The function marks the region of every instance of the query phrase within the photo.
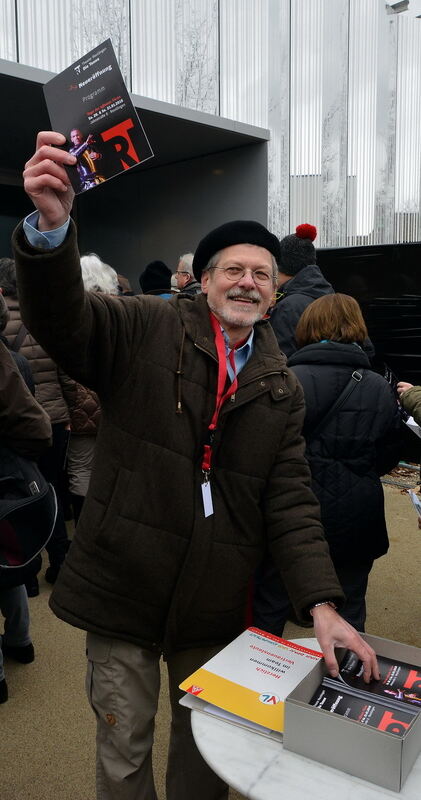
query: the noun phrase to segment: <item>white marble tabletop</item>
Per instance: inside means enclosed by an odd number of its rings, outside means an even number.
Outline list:
[[[285,750],[280,742],[199,711],[192,711],[191,717],[193,734],[197,745],[203,757],[212,769],[232,787],[251,800],[278,800],[283,797],[293,800],[303,800],[309,798],[313,800],[355,800],[381,800],[388,797],[400,798],[404,800],[421,800],[421,755],[417,760],[400,793],[391,791]],[[301,645],[318,650],[317,639],[299,639]]]

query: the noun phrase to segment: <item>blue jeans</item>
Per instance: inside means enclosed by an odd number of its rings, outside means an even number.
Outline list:
[[[56,491],[57,501],[57,515],[55,524],[52,535],[46,547],[49,558],[50,565],[58,569],[63,562],[70,544],[67,533],[61,497],[62,486],[61,485],[62,474],[64,469],[69,433],[66,429],[65,423],[56,423],[52,425],[53,442],[52,446],[43,453],[38,462],[39,468],[44,476],[54,487]]]
[[[283,629],[292,612],[289,598],[281,578],[270,557],[266,556],[256,572],[254,580],[253,615],[253,625],[277,636],[282,636]],[[366,612],[365,595],[367,590],[368,578],[374,561],[370,561],[365,563],[343,567],[335,566],[336,573],[346,598],[344,605],[339,612],[341,616],[360,632],[364,632],[365,628]]]
[[[24,647],[31,643],[31,639],[29,633],[29,614],[27,593],[24,584],[10,589],[0,589],[0,611],[4,618],[4,633],[0,641],[12,647]],[[3,656],[1,646],[0,647],[0,681],[4,679]]]

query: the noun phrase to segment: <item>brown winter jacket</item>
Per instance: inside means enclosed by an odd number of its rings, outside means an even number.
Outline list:
[[[206,296],[174,297],[169,302],[153,296],[118,297],[84,292],[73,223],[64,243],[53,251],[41,251],[28,245],[20,225],[13,235],[22,310],[27,325],[69,375],[98,391],[102,415],[90,487],[74,540],[50,599],[56,615],[74,625],[99,634],[120,638],[163,653],[192,647],[226,643],[243,629],[248,584],[267,543],[281,572],[299,618],[303,618],[310,603],[329,598],[342,602],[342,595],[321,528],[318,505],[310,489],[310,475],[301,434],[304,410],[302,391],[280,352],[268,322],[255,325],[254,353],[238,376],[238,392],[223,407],[213,446],[212,487],[214,514],[204,518],[201,494],[201,454],[214,407],[217,381],[217,359]],[[48,299],[42,287],[49,285]]]
[[[59,378],[62,391],[69,411],[71,430],[72,434],[96,436],[101,414],[100,406],[98,397],[96,393],[69,377],[61,370],[59,370]]]
[[[20,456],[31,459],[37,459],[47,446],[51,446],[51,426],[48,416],[34,398],[25,383],[13,359],[6,346],[0,341],[0,441],[16,452]]]
[[[31,335],[27,333],[19,350],[29,361],[35,384],[35,398],[46,411],[52,424],[61,423],[67,423],[69,419],[68,409],[62,393],[58,377],[57,366]],[[19,301],[11,296],[5,296],[9,311],[9,320],[3,333],[7,338],[10,347],[12,347],[22,323]]]

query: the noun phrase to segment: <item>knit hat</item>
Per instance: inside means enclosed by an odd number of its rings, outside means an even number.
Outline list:
[[[144,294],[155,292],[171,293],[171,271],[162,260],[156,260],[149,263],[139,277],[139,284]]]
[[[202,273],[212,256],[223,249],[236,244],[248,244],[260,246],[272,253],[278,263],[280,256],[279,240],[276,236],[268,231],[266,227],[256,221],[236,220],[222,225],[216,228],[209,233],[200,241],[195,253],[193,261],[193,270],[196,280],[200,281]]]
[[[317,235],[317,230],[315,226],[306,223],[296,226],[296,233],[284,237],[280,242],[280,261],[279,268],[284,274],[294,276],[304,267],[316,263],[316,251],[312,243]]]

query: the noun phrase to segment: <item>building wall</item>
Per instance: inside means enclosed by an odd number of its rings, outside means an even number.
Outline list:
[[[267,191],[267,144],[253,144],[206,156],[146,170],[140,175],[134,171],[109,182],[105,191],[100,187],[93,192],[82,193],[78,198],[78,233],[81,252],[94,251],[128,277],[135,292],[139,290],[138,277],[148,263],[157,258],[164,261],[174,272],[180,254],[195,250],[200,239],[212,228],[233,219],[252,218],[265,223]]]
[[[271,129],[268,170],[269,225],[279,236],[292,231],[299,222],[309,221],[318,225],[318,247],[418,241],[421,237],[420,222],[421,164],[421,20],[404,14],[387,14],[385,0],[0,0],[0,57],[55,71],[59,71],[110,35],[128,86],[135,93]]]

